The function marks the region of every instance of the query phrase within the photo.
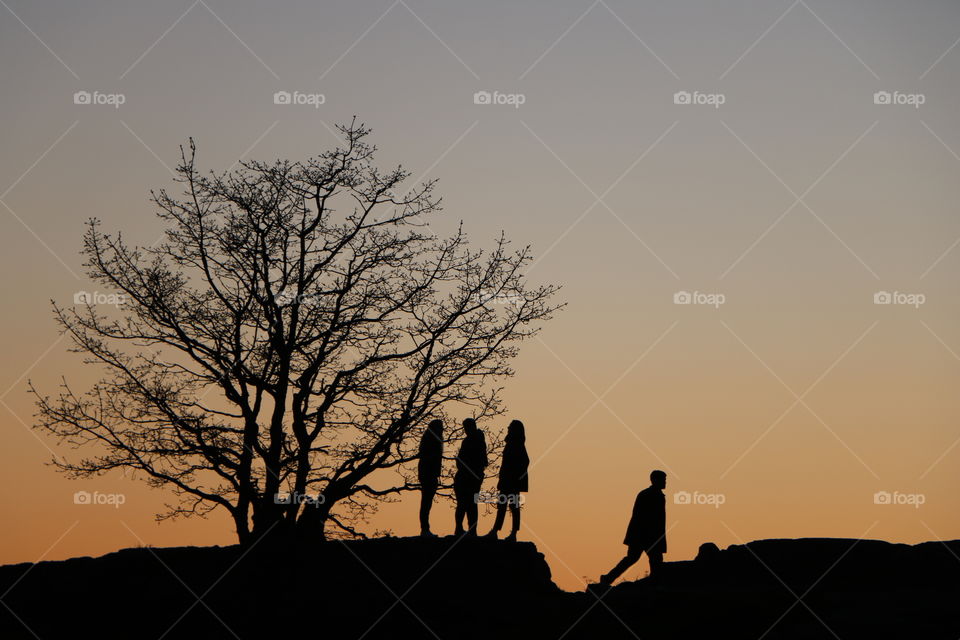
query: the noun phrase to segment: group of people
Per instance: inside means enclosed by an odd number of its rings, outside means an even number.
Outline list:
[[[609,586],[646,553],[649,561],[651,578],[660,576],[663,565],[663,557],[667,550],[665,504],[666,472],[655,470],[650,473],[650,486],[640,491],[636,497],[623,543],[627,546],[627,554],[608,572],[599,578],[600,586]],[[457,455],[453,489],[456,502],[455,521],[455,534],[476,536],[482,483],[488,460],[485,436],[471,417],[462,422],[464,436]],[[495,524],[485,536],[496,539],[504,524],[507,508],[512,514],[512,529],[506,540],[515,542],[520,523],[521,493],[528,491],[528,477],[529,457],[526,450],[524,424],[514,419],[508,426],[498,478],[496,502],[497,506]],[[421,489],[420,520],[421,536],[433,537],[430,527],[430,510],[439,485],[443,462],[443,421],[434,419],[423,432],[419,448],[418,477]],[[464,530],[464,518],[468,526]]]
[[[482,484],[488,460],[485,436],[471,417],[462,422],[464,437],[457,455],[453,487],[456,502],[455,531],[457,535],[477,535]],[[506,540],[515,541],[520,525],[521,493],[528,491],[528,477],[529,457],[526,451],[524,424],[514,419],[508,426],[499,473],[496,500],[497,508],[495,524],[485,536],[496,538],[504,524],[507,508],[512,514],[512,529]],[[420,442],[418,466],[418,477],[421,489],[420,522],[422,536],[433,536],[430,527],[430,510],[439,485],[443,459],[443,422],[434,419],[426,428]],[[464,530],[464,518],[468,526]]]

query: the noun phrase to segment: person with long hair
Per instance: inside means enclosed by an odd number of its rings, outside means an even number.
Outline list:
[[[528,476],[529,458],[525,445],[525,431],[523,423],[518,420],[513,420],[508,427],[499,475],[498,486],[497,510],[495,524],[486,537],[496,538],[504,523],[508,506],[512,517],[512,530],[504,540],[514,542],[520,527],[521,492],[528,492]]]
[[[422,435],[419,448],[418,465],[418,478],[421,489],[421,497],[419,515],[421,536],[428,537],[434,536],[430,528],[429,519],[433,501],[438,488],[442,465],[443,443],[443,424],[441,420],[435,419],[430,422]]]

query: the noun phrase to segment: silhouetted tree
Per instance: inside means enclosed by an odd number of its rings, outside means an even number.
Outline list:
[[[129,246],[120,235],[102,233],[99,220],[91,219],[83,241],[89,277],[127,296],[120,313],[102,311],[90,303],[69,308],[53,303],[56,320],[88,361],[103,365],[109,374],[85,393],[75,393],[65,380],[57,397],[43,396],[31,385],[39,406],[38,425],[72,446],[92,445],[92,457],[53,463],[72,477],[86,477],[126,467],[153,486],[171,488],[178,498],[158,519],[227,509],[242,543],[278,526],[338,535],[361,535],[356,526],[382,501],[412,488],[418,441],[428,420],[459,412],[483,419],[502,412],[498,386],[519,346],[559,306],[549,302],[556,286],[526,286],[521,270],[530,260],[529,248],[512,251],[503,235],[488,252],[470,249],[461,228],[449,238],[438,238],[424,226],[441,209],[432,180],[405,190],[400,186],[409,175],[402,167],[383,173],[372,164],[376,148],[366,142],[370,130],[355,121],[339,128],[344,144],[305,162],[243,162],[235,172],[200,174],[195,165],[196,149],[192,139],[176,171],[183,193],[150,192],[167,229],[164,241],[152,247]]]

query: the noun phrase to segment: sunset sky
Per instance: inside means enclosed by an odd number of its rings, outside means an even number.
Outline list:
[[[691,559],[702,541],[727,545],[775,537],[862,537],[909,543],[960,538],[960,246],[960,5],[953,0],[795,0],[628,2],[622,0],[523,2],[185,0],[165,2],[1,0],[0,5],[0,205],[4,364],[0,372],[0,494],[5,509],[0,564],[101,554],[125,547],[230,544],[236,541],[227,514],[156,524],[152,518],[171,497],[117,473],[93,480],[69,481],[44,463],[68,451],[32,428],[34,408],[27,381],[52,394],[62,376],[83,390],[100,377],[58,336],[49,301],[70,305],[77,291],[93,291],[79,256],[84,221],[95,216],[133,243],[152,245],[163,231],[148,200],[150,188],[169,187],[181,144],[194,137],[203,169],[226,170],[241,158],[300,160],[335,146],[334,125],[355,115],[372,128],[383,168],[403,162],[417,179],[438,178],[445,209],[432,228],[448,234],[462,221],[475,246],[490,246],[501,230],[537,256],[528,274],[532,283],[559,283],[566,308],[523,348],[507,387],[508,415],[480,428],[501,431],[512,418],[524,420],[532,465],[521,539],[536,542],[562,588],[580,589],[618,560],[633,498],[655,467],[667,471],[668,560]],[[418,531],[414,498],[385,507],[368,528],[414,536]],[[125,494],[123,506],[73,504],[78,490]],[[453,510],[444,502],[434,510],[435,532],[452,531]],[[277,91],[301,104],[275,104]],[[645,559],[627,577],[645,573]]]

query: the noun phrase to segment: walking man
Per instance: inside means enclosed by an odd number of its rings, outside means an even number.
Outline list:
[[[599,581],[601,585],[609,586],[629,568],[639,560],[642,553],[647,552],[650,565],[650,576],[655,578],[661,574],[663,563],[663,554],[667,552],[665,517],[665,497],[663,491],[666,485],[666,472],[655,470],[650,473],[651,485],[637,494],[624,542],[628,549],[626,556],[608,573],[601,576]]]

